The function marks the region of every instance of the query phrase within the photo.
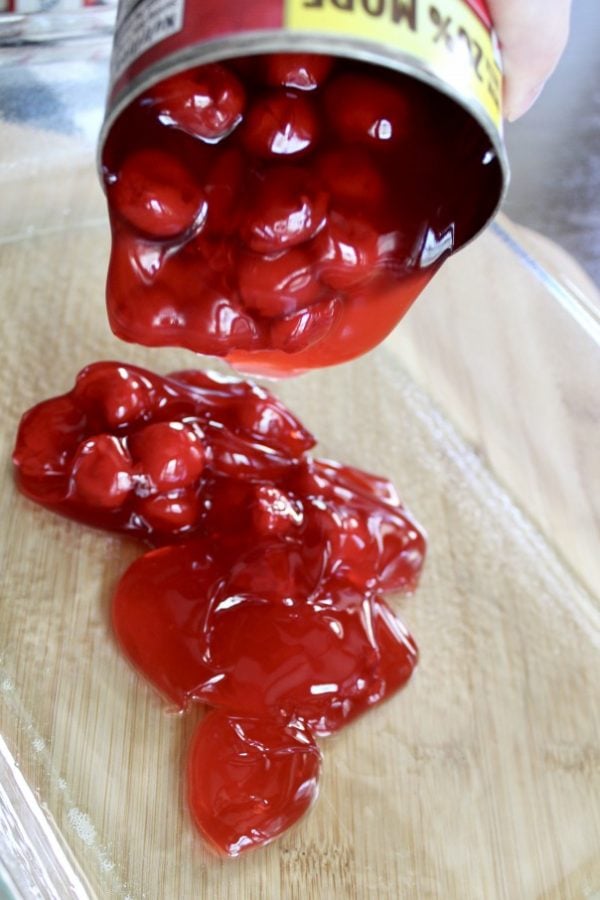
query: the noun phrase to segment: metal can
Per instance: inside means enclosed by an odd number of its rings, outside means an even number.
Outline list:
[[[493,217],[505,194],[508,181],[508,166],[502,130],[502,65],[499,46],[485,0],[299,0],[261,0],[253,3],[237,0],[120,0],[115,30],[106,116],[100,137],[100,152],[115,119],[137,96],[166,77],[204,63],[272,52],[310,52],[350,58],[400,71],[432,86],[460,104],[487,134],[501,166],[502,176],[495,195],[484,199],[486,210],[478,231]]]
[[[109,205],[114,240],[107,280],[107,306],[110,325],[119,338],[152,346],[181,346],[204,354],[222,356],[242,371],[270,375],[294,374],[346,361],[371,350],[392,330],[446,258],[480,232],[497,210],[508,178],[502,134],[500,55],[484,0],[262,0],[254,4],[236,0],[121,0],[117,20],[108,106],[99,146],[99,162]],[[194,131],[169,107],[169,91],[207,77],[233,79],[240,105],[229,131]],[[307,91],[296,82],[275,80],[260,67],[283,64],[304,54],[330,67]],[[196,114],[214,102],[191,87],[184,103]],[[223,195],[234,197],[235,211],[217,212]],[[279,143],[263,144],[273,121]],[[397,108],[398,90],[407,102],[405,114]]]

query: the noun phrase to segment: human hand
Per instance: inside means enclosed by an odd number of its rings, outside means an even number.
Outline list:
[[[560,59],[568,38],[571,0],[499,0],[489,0],[488,5],[502,49],[505,69],[505,86],[504,93],[505,115],[511,121],[524,114],[537,99],[546,81]]]

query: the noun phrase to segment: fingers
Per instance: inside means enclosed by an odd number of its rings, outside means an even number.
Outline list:
[[[568,37],[571,0],[489,0],[489,7],[501,44],[505,68],[504,104],[506,118],[512,121],[525,113],[537,98],[563,52]]]

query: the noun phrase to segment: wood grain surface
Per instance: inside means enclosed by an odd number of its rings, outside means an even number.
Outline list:
[[[600,403],[597,398],[600,381],[600,293],[574,260],[552,243],[499,217],[498,223],[466,249],[449,260],[387,342],[409,372],[444,411],[553,544],[557,552],[597,596],[600,592]]]
[[[200,710],[183,718],[167,714],[160,700],[118,654],[107,619],[112,588],[139,546],[51,515],[18,495],[12,483],[10,451],[20,413],[39,399],[69,389],[77,369],[93,359],[119,358],[164,371],[193,364],[190,353],[126,347],[108,334],[102,292],[109,240],[92,165],[70,165],[48,178],[31,176],[2,185],[5,242],[0,243],[3,365],[0,516],[3,523],[1,570],[0,731],[48,821],[71,857],[89,896],[163,900],[309,900],[390,898],[590,900],[600,892],[600,617],[597,598],[599,509],[591,487],[597,475],[598,406],[595,400],[598,358],[536,276],[516,259],[499,234],[489,233],[447,267],[387,345],[357,363],[278,384],[276,390],[321,438],[319,452],[389,475],[429,533],[430,552],[422,585],[415,595],[395,602],[422,649],[418,674],[401,694],[323,745],[325,759],[320,798],[307,818],[278,842],[239,861],[221,861],[210,855],[194,832],[182,798],[185,750]],[[427,387],[435,406],[415,382]],[[74,887],[61,896],[81,896]]]

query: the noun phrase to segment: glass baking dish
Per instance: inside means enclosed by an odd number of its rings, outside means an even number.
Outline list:
[[[7,55],[1,68],[0,175],[0,255],[3,365],[0,622],[0,896],[30,898],[287,898],[582,898],[600,891],[600,703],[600,553],[600,419],[596,394],[600,376],[600,322],[595,289],[561,253],[500,218],[488,232],[446,265],[391,338],[374,353],[351,364],[273,385],[276,391],[321,439],[319,453],[392,477],[405,501],[429,531],[430,552],[420,590],[396,603],[422,649],[419,670],[405,691],[325,744],[321,797],[308,817],[276,843],[235,862],[211,856],[194,832],[182,796],[183,758],[199,710],[183,718],[166,714],[159,699],[118,654],[107,620],[111,589],[139,547],[51,515],[17,494],[12,482],[10,451],[20,413],[35,402],[68,389],[77,370],[96,358],[122,359],[164,372],[195,364],[186,351],[150,350],[121,344],[108,331],[102,293],[110,237],[94,166],[94,143],[102,112],[107,52],[85,61],[57,45],[40,60]]]

